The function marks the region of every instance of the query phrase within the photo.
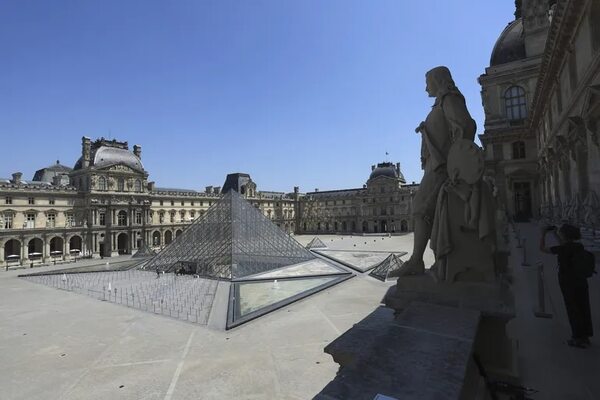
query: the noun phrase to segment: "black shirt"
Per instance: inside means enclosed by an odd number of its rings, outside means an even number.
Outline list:
[[[580,251],[584,250],[584,246],[580,243],[572,242],[567,242],[563,244],[558,246],[554,246],[550,248],[551,253],[556,254],[558,259],[559,270],[559,274],[561,277],[574,279],[581,280],[574,273],[574,269],[572,263],[574,253]]]

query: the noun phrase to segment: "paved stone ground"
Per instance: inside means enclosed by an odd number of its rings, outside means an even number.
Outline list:
[[[338,367],[323,350],[326,345],[374,310],[392,282],[383,283],[365,275],[359,276],[227,332],[223,332],[113,304],[82,295],[32,283],[16,277],[19,273],[47,271],[66,267],[62,266],[0,272],[0,399],[227,399],[311,399],[334,377]],[[351,240],[356,240],[357,249],[410,251],[412,246],[411,235],[366,241],[361,238],[324,237],[331,248],[354,248]],[[90,265],[100,260],[85,260],[76,265]],[[300,237],[295,238],[305,245],[312,237]],[[122,256],[109,261],[126,260]]]
[[[227,332],[217,331],[161,316],[147,313],[18,279],[16,274],[64,268],[58,266],[15,271],[0,271],[0,398],[5,399],[242,399],[309,399],[319,392],[335,375],[338,366],[322,351],[326,345],[374,310],[392,282],[384,283],[362,275]],[[600,398],[600,338],[600,276],[589,280],[594,324],[597,334],[590,349],[569,348],[564,342],[569,336],[569,329],[554,269],[556,257],[540,255],[537,249],[538,228],[531,224],[519,224],[523,237],[527,237],[531,264],[540,258],[546,265],[547,308],[555,316],[551,319],[540,319],[532,316],[537,294],[535,268],[521,266],[521,253],[513,241],[510,262],[514,269],[517,317],[509,326],[510,334],[519,340],[519,365],[524,384],[542,391],[534,398],[546,400],[590,400]],[[319,236],[332,249],[347,249],[380,250],[412,251],[411,234],[389,238]],[[295,237],[304,245],[311,240],[313,235]],[[91,265],[98,260],[84,260],[76,265]],[[430,263],[433,256],[429,251],[425,258]],[[109,260],[113,262],[127,259],[120,257]]]

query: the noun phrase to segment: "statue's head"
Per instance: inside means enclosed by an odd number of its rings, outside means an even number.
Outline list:
[[[439,66],[429,70],[426,74],[426,90],[430,97],[440,97],[446,94],[451,91],[458,91],[448,68],[444,66]]]

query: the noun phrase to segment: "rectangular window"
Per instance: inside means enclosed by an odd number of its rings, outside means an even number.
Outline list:
[[[104,226],[106,225],[106,217],[105,213],[101,212],[100,214],[99,212],[99,225]]]
[[[159,214],[159,223],[162,224],[164,223],[164,213],[162,212],[160,213]]]
[[[194,201],[192,201],[191,204],[192,208],[194,205]]]
[[[170,213],[170,221],[171,223],[175,223],[175,213],[174,211]]]
[[[185,221],[185,211],[180,211],[180,221],[183,222]]]
[[[174,202],[175,201],[171,200],[171,206],[174,206]]]
[[[49,205],[55,205],[55,199],[51,198],[50,200],[49,198]]]
[[[142,213],[140,212],[136,212],[136,214],[135,219],[137,225],[142,224]]]
[[[163,200],[159,200],[161,201],[159,202],[160,206],[163,206]]]
[[[29,197],[28,200],[28,204],[31,205],[35,204],[35,199],[33,197]]]
[[[27,213],[26,216],[26,221],[25,226],[27,229],[31,229],[35,228],[35,213]]]
[[[3,226],[4,229],[12,229],[13,227],[13,215],[10,213],[6,213],[3,217],[4,221]]]
[[[12,204],[12,197],[8,196],[5,199],[5,203],[8,204]]]
[[[183,201],[181,201],[181,206],[184,206],[185,204],[185,202]]]
[[[47,227],[49,228],[53,228],[55,227],[56,215],[53,213],[49,213],[47,216]]]

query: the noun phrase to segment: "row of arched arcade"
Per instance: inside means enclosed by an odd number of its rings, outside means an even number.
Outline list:
[[[60,236],[54,236],[40,237],[36,236],[32,237],[8,238],[4,240],[0,240],[0,262],[5,264],[40,263],[57,259],[64,260],[80,256],[84,250],[82,237],[80,235]]]
[[[178,229],[174,231],[168,229],[166,230],[153,230],[151,237],[151,241],[150,243],[152,247],[161,247],[170,244],[173,240],[181,235],[183,231],[182,229]]]

